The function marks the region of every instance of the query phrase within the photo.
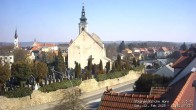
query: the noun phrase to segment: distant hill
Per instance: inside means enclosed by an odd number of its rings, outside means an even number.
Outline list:
[[[182,43],[178,42],[172,42],[156,41],[125,41],[126,46],[127,45],[132,44],[138,44],[145,43],[149,46],[156,46],[154,47],[159,46],[177,46],[177,47],[181,45],[183,42]],[[32,46],[33,42],[19,42],[21,47],[28,47]],[[13,43],[11,42],[0,42],[0,46],[6,46],[13,45]],[[104,41],[103,40],[104,44],[108,44],[113,43],[119,44],[123,41]],[[61,44],[66,44],[69,42],[40,42],[43,43],[49,43],[58,44],[56,45]],[[188,45],[192,44],[196,44],[195,43],[191,42],[184,42]]]
[[[32,46],[34,42],[19,42],[19,45],[22,47],[31,47]],[[9,46],[14,44],[11,42],[0,42],[0,46]],[[39,42],[42,43],[47,43],[58,44],[56,45],[61,44],[67,44],[67,42]]]

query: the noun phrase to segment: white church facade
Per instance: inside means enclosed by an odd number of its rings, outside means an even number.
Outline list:
[[[84,7],[83,5],[82,11],[82,15],[80,19],[79,28],[79,36],[72,42],[68,48],[68,68],[75,68],[75,62],[79,63],[81,65],[81,69],[82,68],[86,67],[88,63],[88,59],[90,58],[94,59],[92,61],[93,64],[99,64],[101,59],[103,64],[103,68],[104,68],[107,62],[112,60],[106,57],[106,51],[104,47],[104,45],[100,38],[95,34],[92,34],[92,35],[88,33],[87,24],[87,20],[85,16],[85,12]]]

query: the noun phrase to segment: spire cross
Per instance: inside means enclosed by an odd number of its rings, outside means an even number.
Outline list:
[[[84,7],[85,0],[83,0],[83,3],[82,3]]]

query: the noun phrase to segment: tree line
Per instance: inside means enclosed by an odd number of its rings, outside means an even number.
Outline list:
[[[65,63],[61,52],[59,49],[58,55],[54,55],[50,58],[54,60],[52,60],[49,62],[47,58],[45,53],[42,54],[42,58],[38,60],[30,61],[26,58],[23,58],[27,56],[25,52],[24,51],[26,50],[19,49],[17,50],[13,50],[17,53],[16,56],[17,56],[21,55],[23,57],[19,58],[15,57],[16,61],[11,65],[5,62],[3,64],[1,60],[0,63],[0,90],[3,92],[7,82],[8,80],[10,85],[11,82],[12,87],[15,87],[15,85],[19,85],[20,87],[24,87],[27,83],[30,84],[30,77],[33,77],[38,84],[42,85],[42,81],[48,76],[46,75],[52,74],[51,67],[55,67],[54,68],[56,71],[65,73]]]

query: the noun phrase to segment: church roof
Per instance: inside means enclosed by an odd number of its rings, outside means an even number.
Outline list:
[[[94,33],[93,32],[92,37],[98,44],[99,42],[99,45],[103,45],[103,43],[99,36]]]
[[[92,35],[89,33],[85,31],[82,31],[81,35],[83,32],[85,33],[91,38],[102,48],[104,48],[103,43],[99,37],[94,33]]]

